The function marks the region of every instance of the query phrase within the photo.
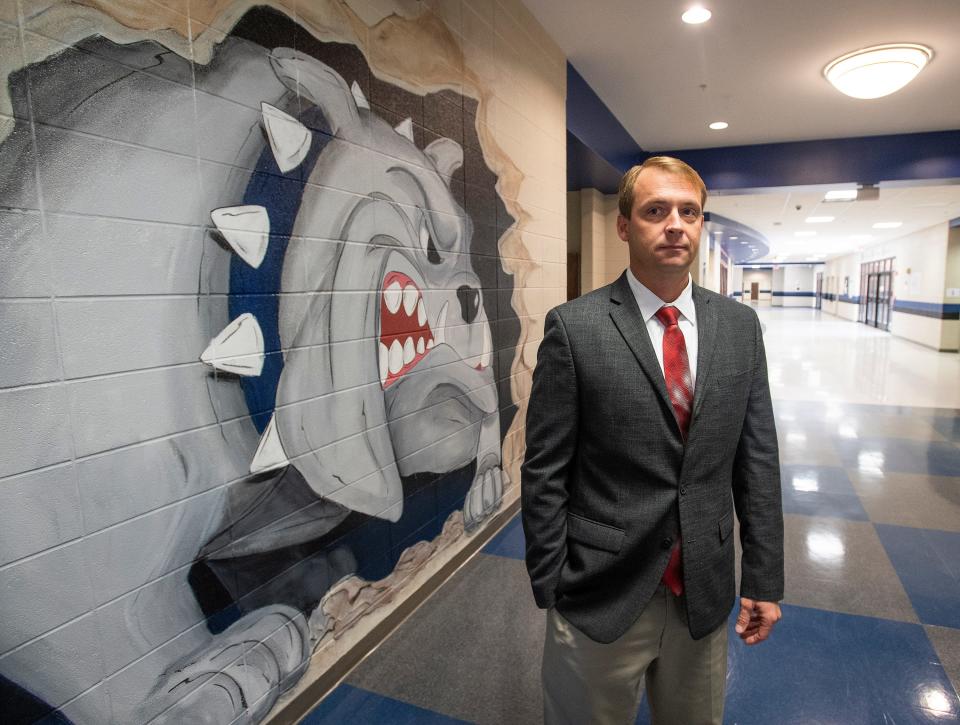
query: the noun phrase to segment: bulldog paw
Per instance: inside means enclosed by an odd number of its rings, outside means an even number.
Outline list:
[[[504,486],[508,481],[507,475],[498,464],[477,473],[472,485],[466,496],[464,507],[464,526],[466,531],[470,532],[477,528],[481,521],[493,513],[500,506]]]
[[[174,665],[159,683],[145,709],[162,711],[152,722],[166,724],[234,723],[247,724],[259,722],[268,712],[280,694],[294,684],[306,668],[310,653],[306,620],[301,612],[282,605],[274,605],[246,615],[213,639],[209,646],[193,653]]]

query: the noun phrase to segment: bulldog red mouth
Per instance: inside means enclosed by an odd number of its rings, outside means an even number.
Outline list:
[[[378,348],[380,380],[384,390],[416,366],[437,343],[428,322],[426,309],[421,291],[410,277],[402,273],[392,271],[386,275],[381,286],[380,307],[380,338]],[[440,314],[445,317],[445,308]]]

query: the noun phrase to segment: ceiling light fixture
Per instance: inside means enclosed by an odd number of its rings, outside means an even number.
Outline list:
[[[833,216],[810,216],[805,219],[806,223],[828,223],[834,221],[835,217]]]
[[[823,70],[824,77],[839,91],[849,96],[860,99],[870,99],[879,98],[893,93],[907,85],[927,64],[933,56],[932,49],[923,45],[907,43],[896,43],[869,47],[846,54],[830,62]]]
[[[845,189],[843,190],[833,190],[827,191],[824,197],[824,201],[852,201],[857,199],[858,193],[858,189]]]
[[[701,24],[709,20],[712,15],[711,11],[700,5],[695,5],[682,14],[681,18],[684,23],[691,24]]]
[[[872,225],[873,229],[894,229],[902,226],[902,222],[897,221],[895,222],[879,222]]]
[[[728,128],[729,124],[723,121],[717,121],[709,124],[709,128],[712,130],[723,130]]]

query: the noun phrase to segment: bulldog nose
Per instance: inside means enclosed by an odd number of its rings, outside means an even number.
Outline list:
[[[471,324],[476,318],[479,312],[480,300],[479,290],[464,285],[457,288],[457,295],[461,308],[461,314],[464,321]]]

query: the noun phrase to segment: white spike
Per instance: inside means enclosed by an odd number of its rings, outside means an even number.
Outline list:
[[[407,118],[395,127],[395,131],[409,140],[414,143],[413,123],[411,118]]]
[[[310,150],[312,136],[310,130],[299,121],[277,108],[266,103],[261,103],[262,117],[273,155],[281,171],[287,173],[301,164]]]
[[[351,91],[358,108],[370,109],[369,103],[364,95],[362,90],[356,81],[354,81],[351,86]]]
[[[211,211],[211,219],[230,246],[247,264],[257,269],[263,261],[269,242],[270,224],[269,216],[265,207],[258,205],[245,205],[241,206],[219,208]]]
[[[489,325],[484,325],[483,344],[483,351],[481,356],[480,363],[483,368],[489,367],[492,357],[492,339]]]
[[[269,424],[262,435],[254,457],[250,465],[250,473],[256,473],[280,468],[288,464],[288,459],[279,436],[274,417],[271,417]]]
[[[199,358],[202,362],[219,370],[247,377],[255,377],[261,374],[264,362],[264,338],[257,319],[250,313],[244,313],[228,324],[209,344]]]

